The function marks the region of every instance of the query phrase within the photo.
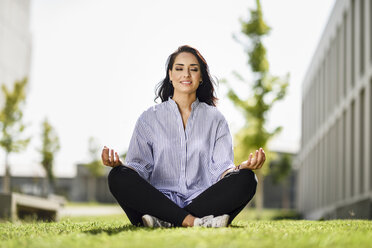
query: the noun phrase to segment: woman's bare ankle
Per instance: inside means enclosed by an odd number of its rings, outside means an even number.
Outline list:
[[[182,223],[182,226],[185,227],[193,227],[194,225],[194,221],[196,217],[195,217],[190,214],[186,216]]]

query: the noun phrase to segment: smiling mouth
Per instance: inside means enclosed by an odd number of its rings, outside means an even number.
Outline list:
[[[181,81],[181,84],[190,85],[191,83],[191,81]]]

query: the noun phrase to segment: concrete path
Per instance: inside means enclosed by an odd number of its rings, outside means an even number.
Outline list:
[[[59,215],[60,217],[73,216],[98,216],[107,215],[124,214],[124,211],[119,207],[121,206],[67,206],[60,210]]]

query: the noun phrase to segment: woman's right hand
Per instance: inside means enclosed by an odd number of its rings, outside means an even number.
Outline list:
[[[241,163],[239,166],[240,169],[248,169],[253,170],[260,169],[263,165],[266,159],[265,153],[263,149],[261,148],[258,150],[256,150],[255,156],[253,159],[253,155],[251,152],[248,160]]]
[[[101,156],[103,164],[107,166],[114,167],[118,166],[123,165],[122,161],[120,159],[118,154],[112,149],[111,152],[111,157],[110,154],[110,150],[108,147],[104,146]]]

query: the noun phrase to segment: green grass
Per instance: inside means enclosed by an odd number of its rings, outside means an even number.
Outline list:
[[[91,248],[98,247],[198,247],[202,248],[207,247],[290,247],[359,247],[372,247],[372,222],[364,220],[307,221],[303,220],[268,220],[272,217],[275,218],[275,211],[266,211],[260,215],[264,220],[255,220],[255,212],[247,210],[238,216],[231,227],[218,229],[200,228],[185,228],[157,229],[141,228],[132,226],[124,215],[116,216],[65,218],[56,223],[25,222],[13,223],[0,223],[0,247],[54,247],[87,247]]]

